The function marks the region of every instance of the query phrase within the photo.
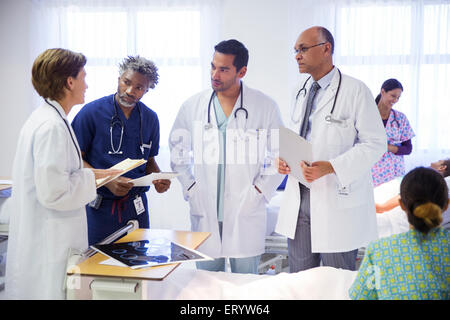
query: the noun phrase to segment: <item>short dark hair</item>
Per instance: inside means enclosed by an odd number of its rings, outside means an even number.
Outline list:
[[[386,92],[397,89],[401,89],[403,92],[403,88],[402,84],[396,79],[392,78],[385,81],[384,81],[381,87],[381,89],[382,89]],[[376,104],[378,104],[381,98],[381,93],[379,93],[376,98],[375,100]]]
[[[324,38],[325,38],[325,40],[331,44],[331,54],[335,53],[334,52],[334,40],[333,36],[329,30],[324,27],[319,27],[319,31]]]
[[[249,58],[248,50],[242,43],[234,39],[229,40],[225,40],[219,43],[214,47],[215,51],[221,53],[234,55],[234,59],[233,64],[238,72],[242,67],[247,66]]]
[[[49,98],[53,100],[58,100],[64,98],[64,89],[67,84],[67,79],[70,77],[76,78],[78,74],[85,65],[87,60],[83,54],[73,52],[66,49],[57,48],[53,49],[47,49],[36,58],[32,67],[32,83],[37,93],[45,99]]]
[[[443,177],[436,171],[430,168],[419,167],[410,171],[403,179],[400,186],[400,194],[401,200],[406,209],[407,218],[410,224],[421,233],[426,234],[432,229],[439,226],[442,221],[442,212],[448,203],[448,187]]]

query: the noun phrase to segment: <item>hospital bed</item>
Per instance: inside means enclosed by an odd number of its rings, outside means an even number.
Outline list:
[[[258,274],[265,274],[273,265],[275,273],[288,272],[288,262],[287,264],[288,255],[287,238],[275,232],[276,223],[282,197],[282,190],[278,190],[275,196],[271,200],[267,207],[267,218],[265,242],[265,253],[261,256],[261,260],[258,269]]]
[[[286,237],[280,235],[275,232],[275,227],[282,197],[283,188],[281,186],[270,202],[267,208],[267,226],[265,242],[265,252],[262,256],[258,270],[259,274],[265,274],[270,266],[275,266],[275,273],[288,272],[287,262],[288,258],[288,254],[287,241]],[[409,224],[406,215],[399,206],[391,210],[382,214],[377,214],[377,225],[379,238],[386,237],[395,234],[406,232],[409,230]],[[398,194],[400,189],[401,177],[400,177],[374,188],[375,203],[382,203]],[[364,256],[365,248],[359,248],[357,256],[357,268],[358,268]]]
[[[8,238],[8,222],[9,220],[5,213],[3,213],[7,211],[1,209],[4,207],[6,201],[11,195],[11,189],[12,185],[8,183],[7,185],[1,176],[0,178],[0,292],[4,290],[4,284],[6,264],[6,257]]]
[[[280,273],[276,275],[262,275],[215,272],[185,268],[178,268],[163,281],[149,283],[147,287],[147,299],[196,300],[302,300],[345,300],[349,299],[348,291],[356,276],[357,272],[329,267],[319,267],[296,273]]]
[[[381,214],[377,214],[377,220],[378,234],[379,238],[387,237],[392,235],[401,233],[409,231],[409,223],[406,214],[399,205],[391,210],[385,212]],[[399,194],[400,190],[400,186],[402,178],[398,176],[398,178],[392,180],[374,188],[374,197],[376,203],[381,204],[385,202],[395,196]]]

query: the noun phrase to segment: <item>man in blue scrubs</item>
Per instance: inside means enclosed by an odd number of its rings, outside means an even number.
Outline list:
[[[97,200],[86,206],[88,225],[88,231],[89,245],[97,243],[127,224],[128,220],[138,220],[140,228],[149,228],[149,218],[146,193],[150,187],[134,187],[128,181],[160,170],[154,158],[158,154],[160,134],[158,117],[155,112],[139,101],[150,88],[154,88],[158,81],[158,72],[154,63],[140,56],[125,58],[120,67],[120,73],[117,93],[96,100],[85,105],[73,120],[72,125],[81,149],[85,167],[108,168],[128,158],[133,159],[146,159],[148,163],[132,170],[97,190]],[[158,180],[154,182],[156,191],[160,193],[167,191],[170,186],[170,180]]]

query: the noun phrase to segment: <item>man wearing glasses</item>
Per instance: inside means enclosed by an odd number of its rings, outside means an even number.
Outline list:
[[[334,39],[330,32],[322,27],[313,27],[301,33],[295,44],[296,59],[300,73],[306,73],[310,75],[298,95],[293,114],[290,128],[313,144],[313,161],[309,164],[302,162],[296,165],[301,166],[303,174],[309,186],[302,185],[294,176],[289,175],[275,231],[288,237],[289,263],[291,273],[323,265],[351,270],[356,270],[356,259],[358,248],[366,246],[369,242],[378,238],[375,208],[371,175],[371,168],[387,149],[386,135],[371,92],[363,82],[343,74],[333,64]],[[291,170],[284,160],[279,159],[278,171],[282,174],[289,174]]]

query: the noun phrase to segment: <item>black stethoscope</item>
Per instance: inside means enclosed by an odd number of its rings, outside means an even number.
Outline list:
[[[245,118],[247,121],[248,117],[248,113],[247,109],[243,106],[243,85],[241,81],[240,83],[240,107],[236,109],[234,113],[234,117],[237,118],[237,114],[239,111],[243,111],[245,114]],[[210,118],[210,114],[211,104],[217,92],[213,91],[209,100],[208,109],[207,114],[208,112],[207,123],[205,126],[206,131],[207,130],[212,128],[211,120]]]
[[[65,124],[68,130],[72,140],[74,146],[77,152],[79,158],[80,164],[79,170],[80,169],[82,169],[82,162],[81,153],[77,145],[70,129],[67,121],[60,113],[56,107],[45,99],[44,99],[47,104],[54,108]]]
[[[120,150],[122,145],[123,136],[124,130],[124,124],[122,120],[118,115],[118,109],[117,104],[115,99],[115,95],[113,95],[113,103],[115,112],[110,121],[110,135],[111,151],[108,151],[108,154],[123,154],[123,151]],[[119,125],[121,129],[121,132],[120,136],[119,145],[117,149],[115,149],[113,139],[113,129],[115,125]],[[142,117],[140,108],[138,104],[136,104],[137,109],[139,114],[140,126],[140,149],[142,153],[143,156],[144,154],[144,148],[142,130]]]
[[[342,75],[339,69],[337,67],[337,70],[339,74],[339,80],[337,90],[334,99],[331,111],[330,112],[325,118],[325,121],[329,124],[334,123],[341,124],[344,122],[341,120],[337,119],[333,119],[332,115],[334,111],[337,99],[338,94],[340,90],[342,78]],[[297,105],[297,102],[300,95],[303,91],[303,97],[306,97],[307,92],[306,87],[306,85],[311,78],[311,76],[309,76],[304,83],[302,87],[298,92],[295,100]],[[297,121],[294,117],[295,109],[296,111],[297,107],[295,104],[294,110],[291,115],[291,118],[293,122],[297,123],[300,121],[300,117],[298,117]]]

